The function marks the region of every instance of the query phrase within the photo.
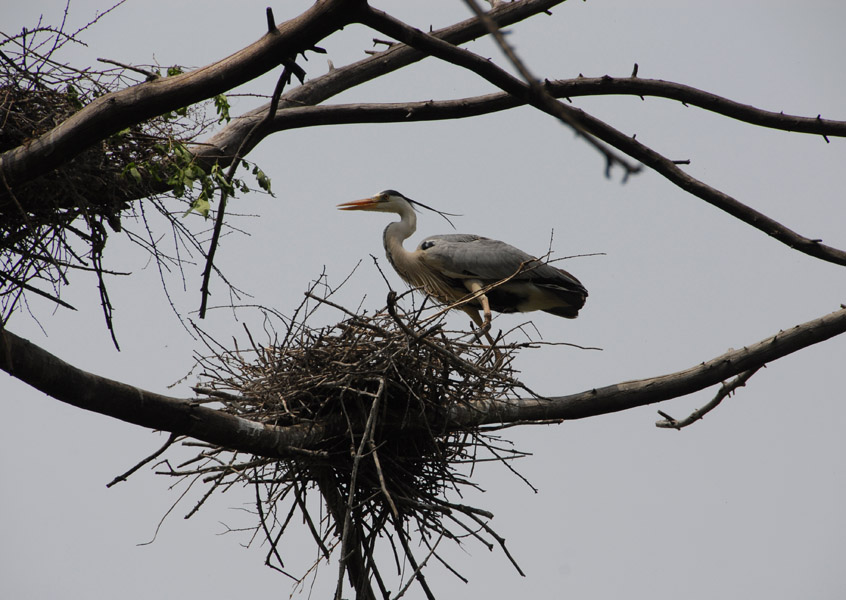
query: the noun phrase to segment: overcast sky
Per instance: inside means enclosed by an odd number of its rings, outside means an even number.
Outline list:
[[[523,109],[463,121],[334,127],[286,132],[269,138],[250,156],[271,176],[276,198],[255,194],[233,200],[232,211],[257,216],[237,222],[249,235],[229,235],[219,249],[217,263],[254,301],[290,314],[323,268],[334,285],[364,260],[337,300],[374,311],[384,304],[387,290],[368,255],[383,255],[380,235],[390,216],[337,212],[334,205],[391,188],[441,209],[462,214],[457,229],[501,239],[534,254],[546,253],[551,235],[556,256],[605,252],[604,256],[568,260],[565,265],[591,292],[578,321],[531,315],[544,339],[603,347],[602,353],[555,346],[523,353],[516,363],[526,384],[544,394],[563,394],[682,369],[834,310],[846,301],[846,274],[842,268],[797,253],[646,171],[621,185],[619,172],[606,180],[603,161],[590,147],[549,116]],[[487,491],[464,499],[496,514],[493,523],[528,576],[520,578],[502,554],[472,543],[447,555],[469,584],[434,566],[427,577],[441,598],[706,599],[716,598],[833,599],[846,596],[845,336],[772,363],[705,420],[681,432],[656,429],[656,406],[561,425],[515,428],[506,435],[531,456],[516,465],[538,490],[537,494],[497,463],[480,467],[473,478]],[[182,519],[197,498],[178,506],[149,546],[159,521],[181,492],[147,468],[110,490],[104,485],[164,443],[162,435],[57,402],[3,375],[0,396],[5,425],[0,443],[0,598],[177,598],[288,597],[291,581],[262,565],[265,551],[242,534],[218,535],[249,523],[250,490],[231,489],[188,521]],[[630,74],[636,61],[640,76],[681,82],[763,109],[845,120],[846,5],[835,1],[781,2],[571,1],[516,27],[509,39],[536,75],[548,78]],[[672,159],[690,159],[688,172],[809,237],[846,249],[846,207],[843,190],[846,141],[760,129],[665,100],[618,97],[577,99],[573,102]],[[13,317],[8,328],[81,368],[155,391],[187,397],[195,377],[168,389],[188,373],[201,346],[187,334],[167,304],[156,270],[139,250],[117,234],[109,239],[108,267],[135,273],[110,283],[121,353],[115,352],[102,319],[95,282],[77,276],[62,297],[80,310],[73,313],[35,302],[31,307],[47,334],[24,312]],[[202,67],[252,42],[265,31],[264,3],[129,1],[82,36],[88,47],[69,48],[64,57],[80,68],[103,56],[123,62]],[[335,102],[449,99],[492,91],[476,76],[431,60],[334,98]],[[329,53],[303,64],[311,77],[364,57],[374,34],[353,25],[321,44]],[[467,18],[463,2],[442,0],[423,3],[378,2],[374,4],[424,30]],[[46,24],[60,21],[64,2],[3,2],[0,31],[12,33],[44,16]],[[186,289],[172,277],[170,291],[177,309],[195,320],[202,266],[186,271]],[[223,342],[245,335],[230,310],[214,310],[201,326]],[[294,572],[315,556],[306,538],[294,538],[281,550]],[[110,4],[90,0],[72,2],[67,29],[73,30]],[[709,401],[714,389],[658,407],[678,418]],[[335,562],[319,570],[313,598],[325,598],[335,584]],[[432,214],[419,216],[420,234],[446,233],[447,224]],[[309,2],[274,4],[278,21],[297,15]],[[276,73],[246,88],[259,93],[271,92]],[[504,315],[493,324],[507,330],[527,318]],[[229,300],[221,281],[213,281],[214,305]],[[489,43],[470,47],[503,62]],[[257,316],[244,312],[239,318],[255,326]],[[465,328],[466,315],[449,321]]]

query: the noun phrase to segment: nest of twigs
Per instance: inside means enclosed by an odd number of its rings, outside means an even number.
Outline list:
[[[71,159],[31,179],[14,184],[0,178],[0,321],[4,323],[21,299],[32,293],[68,307],[59,297],[70,269],[96,272],[104,310],[108,305],[101,262],[108,233],[122,230],[121,218],[132,212],[131,202],[141,198],[155,198],[171,189],[167,167],[175,144],[185,145],[208,126],[201,109],[186,109],[181,119],[174,114],[162,115],[126,129],[82,150]],[[45,26],[0,39],[0,153],[25,147],[68,120],[81,109],[107,93],[144,81],[143,71],[114,67],[77,69],[63,63],[58,57],[61,47],[74,36]]]
[[[66,163],[51,171],[13,188],[0,187],[0,220],[4,247],[30,234],[28,228],[66,225],[78,217],[107,222],[114,231],[120,231],[120,213],[128,208],[128,201],[138,197],[138,190],[133,189],[132,180],[126,176],[125,169],[129,163],[141,163],[156,155],[153,149],[158,141],[137,129],[113,136],[87,149]],[[0,152],[21,146],[58,126],[83,107],[78,94],[34,85],[24,86],[18,81],[0,88],[0,121],[4,122],[0,135]]]
[[[454,407],[475,407],[492,397],[502,398],[526,389],[515,379],[511,363],[516,346],[502,345],[494,352],[471,334],[446,331],[441,319],[425,321],[419,312],[404,313],[390,300],[387,309],[372,316],[356,315],[312,294],[293,321],[288,321],[284,335],[265,346],[250,341],[249,348],[230,351],[216,350],[214,356],[202,360],[204,385],[195,389],[209,402],[219,403],[222,410],[254,421],[279,426],[305,426],[321,432],[319,443],[283,459],[246,455],[215,447],[206,447],[196,458],[162,472],[170,475],[205,481],[210,486],[194,511],[214,492],[238,483],[255,486],[256,530],[267,541],[267,564],[281,570],[287,552],[282,539],[290,523],[305,523],[325,559],[337,549],[344,558],[341,566],[360,595],[373,584],[385,592],[387,584],[373,556],[379,540],[388,541],[398,563],[418,574],[421,565],[437,554],[441,540],[461,541],[470,536],[491,548],[504,542],[488,525],[491,513],[461,503],[462,488],[474,487],[469,476],[477,462],[484,460],[506,461],[523,455],[490,431],[456,428],[449,420]],[[350,317],[335,325],[313,328],[305,323],[316,308],[330,304]],[[320,497],[320,510],[313,503],[314,491]]]

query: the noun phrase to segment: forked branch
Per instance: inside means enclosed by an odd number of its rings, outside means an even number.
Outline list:
[[[692,424],[701,419],[708,413],[715,409],[723,400],[731,395],[737,388],[745,386],[746,382],[761,368],[759,367],[745,372],[739,375],[729,382],[722,385],[713,399],[701,408],[695,410],[685,418],[680,420],[675,419],[666,413],[659,410],[658,412],[664,419],[656,422],[656,426],[660,428],[670,428],[679,430]]]

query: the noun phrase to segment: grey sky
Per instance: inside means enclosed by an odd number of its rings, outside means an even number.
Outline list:
[[[232,210],[261,216],[238,223],[252,235],[229,235],[218,251],[218,263],[256,302],[290,313],[323,267],[335,285],[364,260],[337,300],[377,310],[388,293],[368,254],[382,257],[381,232],[391,216],[337,212],[334,205],[390,188],[446,211],[461,213],[458,230],[502,239],[531,253],[543,254],[551,243],[557,256],[601,252],[607,255],[565,261],[591,293],[578,321],[531,315],[544,339],[603,347],[602,353],[555,346],[524,353],[517,363],[526,383],[541,393],[561,394],[682,369],[839,308],[846,299],[844,269],[801,255],[682,191],[650,171],[621,184],[619,171],[606,180],[598,153],[548,116],[522,109],[476,119],[426,124],[366,125],[294,131],[268,138],[251,156],[271,176],[277,198],[255,195],[235,199]],[[493,524],[528,575],[520,578],[503,555],[468,541],[465,550],[448,552],[469,585],[434,566],[429,583],[444,598],[709,598],[834,599],[846,595],[846,513],[844,337],[772,363],[705,420],[682,432],[657,430],[655,406],[558,426],[515,428],[505,435],[534,455],[515,465],[540,491],[537,495],[499,465],[485,465],[474,477],[487,492],[464,499],[495,513]],[[244,549],[245,534],[219,535],[226,527],[247,526],[251,491],[232,489],[185,522],[192,499],[176,508],[150,546],[158,522],[181,491],[146,469],[108,491],[104,484],[164,443],[164,436],[58,403],[3,375],[0,390],[5,426],[0,442],[0,598],[287,597],[291,582],[262,565],[263,548]],[[641,77],[677,81],[765,109],[846,120],[845,5],[837,2],[571,2],[516,27],[509,39],[536,75],[548,78],[629,74],[637,61]],[[687,171],[803,234],[846,249],[845,141],[764,130],[660,99],[576,98],[576,104],[673,159],[691,159]],[[77,313],[32,306],[49,337],[25,313],[14,317],[8,327],[77,366],[149,389],[186,396],[195,378],[167,391],[192,368],[194,352],[202,351],[170,313],[154,267],[138,249],[114,235],[108,267],[138,271],[110,285],[122,353],[115,353],[102,320],[94,282],[79,278],[63,292]],[[90,44],[65,55],[80,67],[101,56],[127,62],[200,66],[222,58],[263,34],[265,2],[128,2],[82,37]],[[451,99],[490,91],[476,76],[430,61],[340,96],[336,101]],[[425,3],[373,2],[423,30],[467,17],[463,2],[445,0]],[[60,20],[63,1],[3,3],[0,30],[10,34],[44,14],[47,24]],[[374,34],[350,26],[324,44],[336,67],[361,58]],[[187,272],[187,291],[174,277],[170,293],[184,314],[198,308],[201,266]],[[244,334],[229,310],[214,310],[201,326],[222,341]],[[711,399],[711,390],[659,407],[678,418]],[[305,537],[286,546],[292,572],[314,557]],[[81,0],[71,6],[70,22],[81,24],[109,4]],[[313,598],[323,598],[334,583],[335,564],[320,569]],[[432,214],[419,218],[420,235],[447,232],[448,225]],[[274,5],[277,21],[297,15],[309,2]],[[313,77],[328,69],[323,56],[302,64]],[[527,318],[502,315],[493,326],[507,330]],[[228,302],[223,285],[215,280],[213,305]],[[471,48],[501,61],[494,47],[482,42]],[[270,93],[275,74],[248,89]],[[465,327],[466,316],[454,315],[450,322]]]

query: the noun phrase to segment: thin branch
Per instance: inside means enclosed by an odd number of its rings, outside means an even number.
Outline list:
[[[730,396],[737,388],[745,386],[746,382],[762,367],[756,367],[739,375],[729,382],[722,385],[713,399],[703,407],[695,410],[687,417],[681,420],[677,420],[662,411],[658,411],[664,419],[656,422],[656,426],[660,428],[671,428],[679,430],[690,425],[704,417],[708,413],[718,406],[725,398]]]
[[[129,476],[134,473],[143,466],[151,462],[164,453],[175,441],[178,437],[176,433],[171,433],[167,440],[158,450],[135,465],[124,473],[114,478],[106,487],[109,488],[116,484],[127,480]]]
[[[592,137],[593,132],[584,125],[576,110],[561,103],[547,94],[541,86],[534,87],[529,83],[524,83],[485,58],[409,26],[387,14],[371,7],[365,5],[360,16],[361,23],[440,59],[472,71],[492,84],[533,106],[555,117],[570,126],[603,155],[606,161],[606,175],[612,166],[621,166],[627,175],[637,173],[641,166],[630,164]]]
[[[355,552],[349,550],[350,536],[352,525],[352,514],[354,509],[355,493],[357,489],[356,483],[360,462],[365,453],[368,441],[372,441],[372,436],[378,412],[379,402],[384,392],[385,380],[381,379],[379,389],[374,397],[359,446],[355,453],[348,486],[349,490],[344,513],[341,541],[341,554],[339,562],[339,573],[335,596],[335,600],[341,600],[343,589],[344,572],[348,570],[348,559],[354,559],[359,556],[356,548]],[[351,579],[356,585],[356,593],[361,592],[360,587],[366,585],[366,570],[362,564],[359,570],[361,581],[356,581],[353,575],[353,571],[349,570]]]
[[[296,65],[293,60],[285,60],[285,66],[277,81],[267,113],[263,119],[255,123],[249,133],[244,139],[236,152],[225,176],[226,184],[231,187],[234,175],[240,163],[244,150],[257,135],[260,130],[271,122],[276,113],[281,95],[285,86],[290,80],[293,73],[301,70]],[[221,186],[219,204],[212,236],[206,260],[201,287],[201,303],[199,311],[199,318],[204,319],[206,315],[210,280],[215,255],[223,225],[227,199],[229,194],[229,189],[225,186]],[[272,19],[272,11],[268,8],[268,20]]]
[[[600,139],[631,156],[654,170],[685,191],[728,213],[743,222],[767,234],[791,248],[819,259],[846,266],[846,251],[822,244],[820,239],[812,239],[801,235],[723,192],[706,184],[683,171],[673,160],[667,158],[631,137],[582,111],[574,109],[578,112],[587,130]]]

